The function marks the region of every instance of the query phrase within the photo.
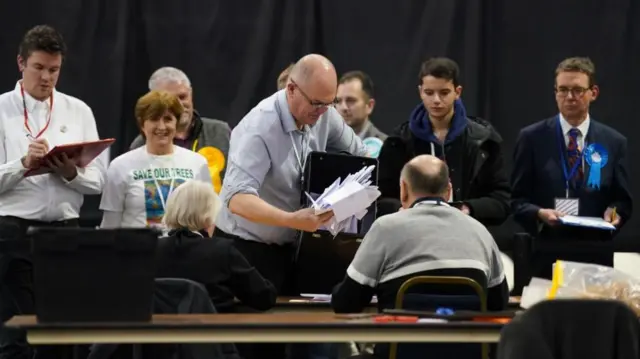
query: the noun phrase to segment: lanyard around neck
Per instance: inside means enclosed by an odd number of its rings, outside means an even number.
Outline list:
[[[24,123],[25,128],[28,132],[28,136],[34,139],[38,139],[47,129],[50,125],[53,105],[53,92],[51,93],[50,98],[49,111],[48,118],[44,127],[38,132],[36,136],[34,136],[30,127],[28,123],[28,113],[26,103],[24,87],[21,81],[20,85],[23,105]]]
[[[310,141],[305,133],[302,134],[301,147],[302,145],[300,152],[298,152],[297,146],[293,136],[292,132],[289,132],[290,137],[293,147],[296,158],[297,161],[300,169],[300,173],[302,177],[303,176],[305,164],[306,164],[305,147],[307,147],[308,146]],[[305,146],[305,138],[307,139],[306,142],[307,146]]]
[[[411,206],[414,207],[428,205],[449,206],[451,206],[450,205],[440,198],[431,198],[429,197],[425,198],[419,199]]]
[[[154,181],[155,186],[159,196],[163,210],[163,211],[166,210],[166,201],[170,196],[174,188],[175,178],[175,176],[172,176],[166,199],[163,193],[162,188],[160,185],[158,180],[154,172],[154,167],[151,165],[152,159],[151,155],[149,155],[149,169],[151,170],[151,174]],[[159,169],[160,168],[155,168],[155,169]]]

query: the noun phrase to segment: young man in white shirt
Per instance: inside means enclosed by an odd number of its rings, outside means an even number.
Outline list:
[[[0,239],[23,239],[29,226],[77,226],[79,214],[84,195],[100,194],[104,183],[105,171],[102,156],[96,159],[85,168],[77,168],[72,160],[64,156],[45,162],[54,172],[30,177],[24,177],[28,169],[37,167],[48,151],[58,145],[99,140],[94,117],[90,108],[80,100],[55,90],[66,51],[66,46],[62,37],[55,29],[45,25],[39,25],[28,31],[22,40],[17,58],[18,67],[23,76],[13,90],[0,95]],[[7,286],[14,284],[19,288],[29,282],[30,267],[18,270],[24,278],[18,278],[11,273],[7,275],[3,284]],[[15,340],[9,340],[4,334],[0,341],[0,357],[11,354],[7,344],[18,344],[17,350],[25,350],[24,344],[20,346]],[[25,303],[16,303],[19,308],[12,308],[21,312],[31,309],[21,308]],[[12,311],[3,305],[3,316]],[[9,290],[16,298],[18,293]]]
[[[30,168],[37,166],[39,161],[54,146],[78,142],[99,140],[94,116],[90,108],[80,100],[55,90],[66,49],[63,39],[57,31],[47,26],[37,26],[26,33],[20,48],[18,63],[23,79],[18,81],[14,90],[0,95],[0,150],[0,228],[6,224],[16,224],[23,231],[30,225],[65,225],[77,223],[84,195],[100,194],[103,186],[105,173],[104,162],[101,155],[85,168],[77,168],[72,160],[63,156],[47,163],[55,172],[26,178],[24,174]]]

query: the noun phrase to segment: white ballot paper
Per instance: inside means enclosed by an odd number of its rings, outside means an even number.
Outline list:
[[[312,203],[312,207],[317,215],[333,210],[334,216],[327,225],[326,228],[331,234],[335,236],[339,233],[349,229],[352,229],[357,220],[361,220],[367,213],[367,209],[381,194],[376,186],[371,186],[370,175],[376,166],[372,165],[361,169],[357,173],[348,175],[342,182],[340,178],[336,179],[333,184],[326,188],[324,192],[314,200],[310,194],[305,192],[306,196]]]
[[[598,229],[605,230],[615,230],[616,228],[611,223],[607,222],[602,218],[594,217],[583,217],[567,215],[565,216],[559,217],[559,220],[562,224],[572,226],[585,227]]]

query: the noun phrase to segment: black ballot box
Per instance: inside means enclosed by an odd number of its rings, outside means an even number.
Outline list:
[[[33,268],[33,283],[36,318],[40,322],[143,322],[151,320],[154,286],[156,249],[159,232],[151,229],[104,229],[82,228],[31,228]]]
[[[367,213],[358,223],[357,232],[351,233],[340,233],[335,237],[329,232],[325,230],[319,230],[314,233],[302,232],[299,238],[295,264],[295,274],[296,288],[299,293],[306,293],[329,294],[334,286],[342,281],[362,239],[373,223],[376,217],[376,201],[368,209]],[[304,208],[312,205],[305,192],[316,198],[339,177],[343,181],[349,174],[353,174],[368,166],[374,165],[375,167],[371,174],[372,185],[377,185],[378,179],[378,160],[373,158],[322,152],[311,152],[307,157],[304,174],[303,189],[301,196],[301,203]]]

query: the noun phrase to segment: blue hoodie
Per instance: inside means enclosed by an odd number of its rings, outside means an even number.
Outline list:
[[[411,114],[409,121],[409,128],[413,135],[423,141],[431,143],[442,144],[440,145],[448,144],[454,140],[463,133],[467,125],[467,117],[465,108],[461,100],[459,99],[454,102],[454,113],[449,130],[446,136],[444,144],[441,143],[434,134],[428,116],[426,109],[422,103],[415,108]]]

